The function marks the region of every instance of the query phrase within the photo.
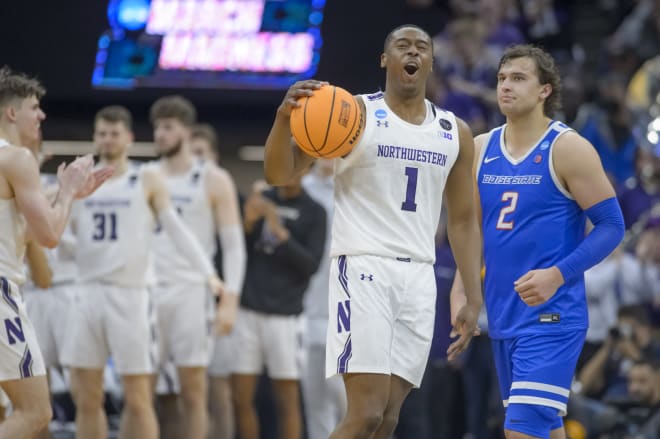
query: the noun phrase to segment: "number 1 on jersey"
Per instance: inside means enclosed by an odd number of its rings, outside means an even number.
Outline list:
[[[405,173],[408,178],[407,182],[406,193],[406,198],[401,206],[401,210],[415,212],[417,206],[415,202],[417,183],[418,172],[418,168],[414,167],[405,167]]]
[[[503,202],[511,201],[508,205],[502,208],[497,222],[496,228],[499,230],[512,230],[514,225],[514,221],[505,221],[505,216],[509,214],[514,212],[516,208],[518,199],[518,192],[503,192],[501,200]]]

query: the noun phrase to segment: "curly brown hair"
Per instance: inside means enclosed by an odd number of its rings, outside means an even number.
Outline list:
[[[559,71],[551,55],[540,47],[532,45],[527,44],[523,45],[515,45],[506,49],[500,60],[498,71],[506,63],[513,59],[525,57],[532,59],[535,63],[540,84],[550,84],[552,90],[551,94],[547,97],[544,103],[544,114],[548,117],[553,117],[556,111],[561,108],[561,79]]]

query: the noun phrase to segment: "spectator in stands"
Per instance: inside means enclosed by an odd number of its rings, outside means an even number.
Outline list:
[[[644,357],[660,361],[660,342],[653,338],[653,330],[648,309],[640,305],[622,306],[618,312],[618,323],[610,332],[602,347],[584,367],[578,376],[583,392],[586,396],[608,398],[621,398],[627,395],[627,382],[628,374],[633,363]]]

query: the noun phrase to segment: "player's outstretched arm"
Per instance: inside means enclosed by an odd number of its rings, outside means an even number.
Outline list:
[[[475,146],[470,129],[462,120],[457,119],[459,126],[460,148],[458,157],[448,178],[445,193],[448,215],[448,223],[447,230],[450,243],[464,287],[466,303],[457,313],[455,325],[455,331],[460,334],[460,338],[450,346],[448,353],[450,360],[466,349],[469,342],[476,329],[476,323],[483,299],[482,298],[480,276],[481,248],[481,236],[474,203],[473,163]]]
[[[214,294],[222,295],[223,285],[219,279],[210,259],[195,236],[179,217],[171,202],[164,176],[155,168],[143,169],[145,191],[152,211],[179,252],[201,273],[205,276]]]
[[[230,174],[225,170],[213,165],[207,175],[207,186],[213,208],[215,222],[223,257],[223,273],[225,288],[225,293],[220,301],[216,315],[216,330],[221,334],[228,334],[233,328],[237,313],[239,298],[244,282],[247,258],[245,239],[241,221],[240,210],[236,187]]]
[[[552,161],[559,182],[585,212],[594,227],[587,237],[569,255],[552,267],[540,267],[525,274],[514,283],[516,290],[524,302],[531,306],[542,304],[551,298],[561,285],[580,279],[584,272],[604,259],[617,247],[623,238],[625,229],[622,213],[614,191],[604,171],[597,153],[588,141],[575,132],[568,132],[560,136],[553,148]]]
[[[297,81],[288,90],[283,101],[278,108],[275,119],[265,145],[264,172],[266,180],[269,184],[277,186],[286,184],[294,177],[307,170],[314,159],[301,151],[293,141],[289,123],[292,109],[301,107],[297,99],[312,95],[314,90],[319,89],[325,82],[314,80]]]

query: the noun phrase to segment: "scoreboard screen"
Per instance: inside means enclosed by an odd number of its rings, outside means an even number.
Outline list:
[[[109,27],[99,38],[91,85],[98,88],[132,89],[142,87],[181,88],[271,89],[283,89],[298,80],[312,77],[316,73],[322,45],[321,30],[325,0],[111,0],[107,11]]]

